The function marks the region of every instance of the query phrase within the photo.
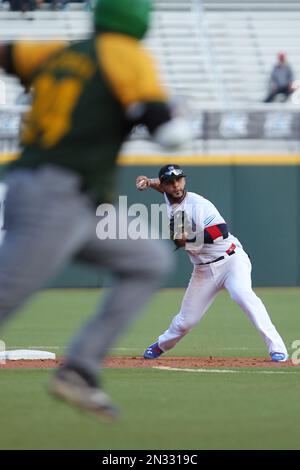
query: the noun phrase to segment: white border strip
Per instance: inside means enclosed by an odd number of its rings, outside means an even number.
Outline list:
[[[273,371],[247,370],[249,371],[244,370],[240,370],[220,369],[195,369],[181,368],[177,368],[162,366],[153,366],[153,369],[157,369],[161,370],[172,371],[189,372],[206,373],[238,373],[254,374],[252,373],[263,374],[299,374],[299,372],[281,371]]]

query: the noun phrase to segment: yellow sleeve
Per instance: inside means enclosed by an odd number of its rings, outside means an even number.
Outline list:
[[[23,42],[18,42],[14,43],[12,52],[12,56],[13,66],[18,76],[25,80],[29,79],[35,70],[51,55],[55,52],[65,47],[68,43],[64,41],[39,42],[30,42],[25,41]]]
[[[102,70],[112,87],[115,93],[125,108],[136,102],[163,101],[168,101],[168,96],[161,83],[152,58],[137,40],[126,36],[114,33],[106,33],[98,37],[96,45],[99,63]]]

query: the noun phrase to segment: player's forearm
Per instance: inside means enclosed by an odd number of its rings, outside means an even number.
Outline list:
[[[194,137],[193,133],[191,128],[185,119],[179,117],[175,117],[170,104],[162,101],[163,102],[152,102],[136,103],[129,108],[127,112],[128,117],[133,125],[141,124],[145,125],[149,131],[154,141],[160,145],[166,148],[174,149],[191,141]]]
[[[159,192],[163,193],[160,182],[158,178],[151,179],[144,175],[141,175],[136,178],[136,187],[139,191],[143,191],[149,188],[151,188]]]
[[[1,68],[5,68],[5,64],[6,58],[5,48],[3,44],[0,43],[0,66]]]
[[[7,73],[12,73],[11,54],[11,47],[13,47],[9,44],[0,43],[0,68],[4,69]]]
[[[158,178],[153,178],[155,179],[149,179],[149,187],[159,192],[163,193],[164,191],[162,189],[160,181]]]

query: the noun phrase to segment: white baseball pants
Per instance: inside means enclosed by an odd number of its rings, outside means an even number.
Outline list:
[[[264,305],[252,289],[251,273],[252,265],[247,255],[242,249],[237,248],[235,254],[217,262],[206,265],[196,265],[193,272],[187,289],[183,299],[180,312],[173,319],[168,329],[159,337],[158,342],[160,348],[165,352],[170,349],[197,324],[209,308],[218,292],[224,288],[228,291],[231,297],[243,310],[259,332],[267,346],[269,353],[276,352],[288,353],[281,337],[272,323]]]

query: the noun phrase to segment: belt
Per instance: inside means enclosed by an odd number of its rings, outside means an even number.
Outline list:
[[[205,265],[214,263],[219,261],[225,259],[225,256],[222,256],[214,260],[209,262],[197,264],[200,265]],[[228,256],[230,256],[236,253],[234,252],[236,251],[232,251],[228,253]]]

